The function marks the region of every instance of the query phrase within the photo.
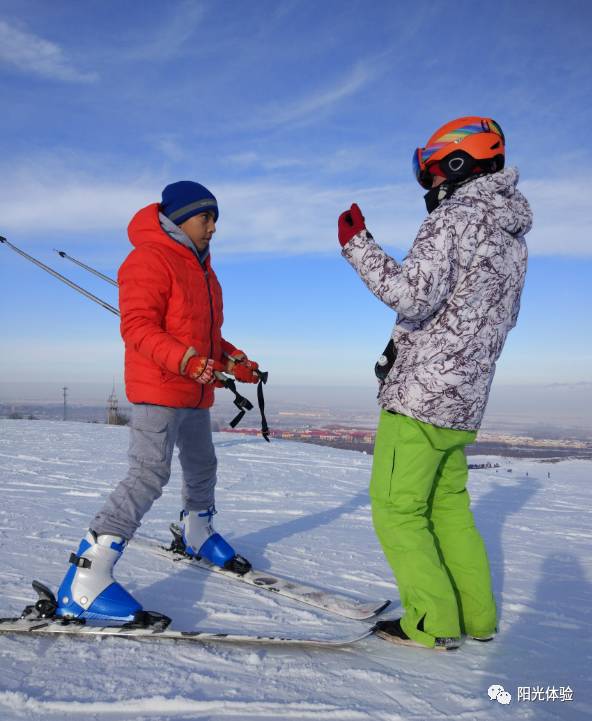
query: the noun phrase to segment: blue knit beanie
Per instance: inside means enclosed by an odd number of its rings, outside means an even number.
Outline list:
[[[191,181],[180,181],[166,186],[162,193],[161,212],[178,226],[193,216],[208,211],[213,213],[216,222],[218,218],[218,206],[215,196],[201,184]]]

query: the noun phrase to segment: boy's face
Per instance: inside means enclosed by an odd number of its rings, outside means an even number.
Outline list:
[[[214,217],[214,214],[210,212],[204,212],[193,216],[180,225],[182,229],[190,239],[197,250],[201,252],[207,248],[216,229]]]

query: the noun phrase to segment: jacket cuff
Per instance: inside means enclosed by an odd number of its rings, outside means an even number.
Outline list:
[[[373,237],[367,229],[363,229],[358,233],[350,238],[346,244],[342,247],[341,254],[349,261],[356,250],[365,247],[368,241],[373,241]]]
[[[181,375],[185,375],[187,365],[191,357],[197,356],[197,352],[194,347],[189,347],[185,353],[181,361],[179,370]]]

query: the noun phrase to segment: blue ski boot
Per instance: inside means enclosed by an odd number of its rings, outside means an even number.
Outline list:
[[[98,536],[90,529],[81,542],[76,554],[72,553],[70,557],[71,566],[65,576],[58,590],[56,617],[101,620],[119,623],[135,622],[142,614],[142,607],[121,585],[114,580],[112,573],[114,565],[119,559],[127,543],[121,537],[102,534]]]
[[[219,566],[242,575],[251,569],[251,564],[244,558],[236,553],[232,547],[213,527],[213,516],[216,512],[215,506],[213,505],[202,511],[182,511],[180,515],[182,538],[182,547],[185,554],[191,557],[202,558],[214,565]]]

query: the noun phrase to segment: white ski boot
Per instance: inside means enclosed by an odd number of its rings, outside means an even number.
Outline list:
[[[251,569],[251,564],[244,558],[236,553],[230,544],[213,528],[213,515],[217,512],[213,505],[207,509],[200,511],[182,511],[180,515],[181,526],[171,525],[171,530],[175,538],[171,550],[183,553],[188,556],[206,560],[210,563],[238,573],[242,575]]]
[[[58,590],[56,617],[103,620],[127,623],[135,621],[142,607],[113,577],[112,573],[114,565],[119,559],[127,543],[121,537],[103,534],[98,536],[90,529],[81,542],[76,554],[72,553],[70,557],[71,565]]]

